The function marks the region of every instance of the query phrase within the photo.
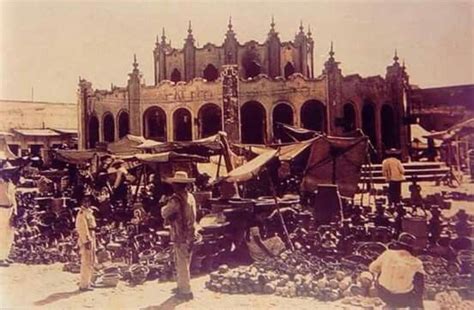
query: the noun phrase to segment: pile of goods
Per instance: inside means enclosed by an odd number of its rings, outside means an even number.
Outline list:
[[[206,287],[213,291],[232,294],[246,294],[250,293],[273,294],[285,297],[294,297],[301,296],[312,297],[322,301],[335,301],[347,297],[376,297],[376,291],[373,285],[374,281],[372,274],[365,270],[364,266],[348,262],[338,262],[333,258],[322,259],[317,257],[310,257],[298,251],[292,252],[283,252],[279,257],[270,258],[264,261],[255,263],[249,266],[242,266],[231,270],[227,265],[222,265],[215,271],[210,274],[210,280],[206,283]],[[381,303],[378,299],[377,304]]]
[[[436,294],[435,299],[437,303],[441,310],[463,310],[474,309],[474,301],[470,300],[463,300],[459,294],[455,291],[446,291],[448,292],[443,292]]]

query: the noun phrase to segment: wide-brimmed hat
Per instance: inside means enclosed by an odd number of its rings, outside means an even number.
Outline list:
[[[392,148],[388,150],[387,149],[385,153],[388,155],[397,155],[401,154],[401,151],[400,150],[395,148]]]
[[[188,173],[184,171],[176,171],[173,177],[171,177],[165,178],[165,182],[170,183],[179,183],[184,184],[193,183],[195,182],[195,178],[190,178],[188,177]]]
[[[12,173],[16,172],[19,168],[18,166],[14,166],[10,163],[9,162],[5,162],[1,168],[0,167],[0,172],[1,174]]]
[[[417,238],[413,235],[409,233],[404,232],[400,234],[398,240],[392,243],[392,246],[396,248],[402,248],[409,249],[413,249],[416,245]]]

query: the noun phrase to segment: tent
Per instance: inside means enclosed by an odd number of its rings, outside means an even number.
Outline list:
[[[227,174],[227,176],[223,179],[227,182],[241,182],[251,180],[254,176],[258,175],[262,168],[266,164],[271,160],[277,156],[278,150],[270,150],[258,156]]]
[[[410,124],[411,140],[411,144],[412,148],[419,149],[426,149],[428,145],[428,140],[427,135],[428,137],[432,134],[420,125],[418,124],[412,124],[411,126]],[[441,145],[441,141],[435,141],[435,147],[439,147]]]
[[[0,160],[3,161],[8,160],[12,160],[17,159],[17,156],[12,153],[6,141],[5,136],[10,135],[12,135],[8,133],[1,133],[0,138]]]
[[[174,152],[162,152],[164,153],[152,154],[137,154],[132,157],[143,163],[165,163],[173,161],[173,162],[184,161],[207,162],[209,161],[208,158],[196,155],[188,154],[182,154]]]
[[[303,179],[300,190],[312,192],[316,190],[319,184],[337,184],[341,195],[351,197],[356,193],[357,188],[360,177],[362,164],[365,163],[368,152],[368,139],[366,136],[352,137],[342,137],[320,136],[312,141],[310,153],[306,166]]]
[[[474,118],[464,121],[453,126],[447,129],[447,130],[431,133],[424,136],[426,138],[431,138],[444,141],[460,139],[474,134]]]
[[[167,142],[159,144],[149,148],[153,150],[156,153],[160,153],[172,151],[177,153],[194,154],[194,155],[207,156],[217,155],[222,153],[222,145],[219,134],[217,134],[206,138],[190,141],[179,141]]]
[[[147,142],[147,139],[141,136],[136,136],[128,134],[116,142],[109,143],[107,146],[107,151],[113,154],[134,154],[138,152],[137,147]],[[148,142],[149,143],[150,139]]]

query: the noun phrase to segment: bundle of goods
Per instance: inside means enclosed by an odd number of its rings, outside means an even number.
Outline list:
[[[447,291],[445,292],[441,292],[437,294],[434,298],[438,305],[441,310],[463,310],[474,309],[474,301],[470,300],[463,300],[459,294],[455,291]]]
[[[265,261],[257,262],[249,266],[244,266],[233,269],[229,269],[227,265],[222,265],[215,271],[210,274],[210,280],[205,284],[208,289],[218,292],[234,294],[258,293],[271,294],[287,297],[305,296],[315,298],[322,301],[335,301],[345,297],[358,296],[376,297],[376,291],[373,285],[374,280],[371,273],[355,266],[357,264],[345,264],[332,258],[323,259],[308,256],[298,251],[292,252],[283,252],[279,257],[269,258]]]

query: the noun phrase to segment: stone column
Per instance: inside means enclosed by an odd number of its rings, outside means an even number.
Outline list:
[[[239,80],[238,75],[238,65],[224,65],[221,71],[223,90],[223,128],[227,135],[230,142],[234,142],[240,143],[241,139],[240,134],[240,109],[238,97]]]

